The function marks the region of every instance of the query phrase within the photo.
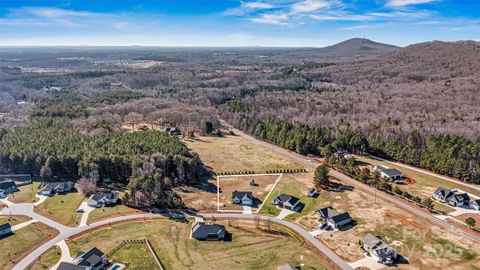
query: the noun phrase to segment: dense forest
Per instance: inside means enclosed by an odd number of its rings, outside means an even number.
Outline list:
[[[206,173],[201,162],[195,154],[190,153],[186,147],[177,138],[158,131],[152,131],[129,133],[112,132],[101,136],[83,136],[73,129],[62,126],[57,123],[51,123],[47,125],[37,125],[30,127],[19,127],[5,133],[0,143],[0,171],[7,173],[13,172],[30,173],[38,175],[44,179],[73,180],[81,179],[97,183],[107,178],[115,183],[126,185],[131,195],[127,199],[127,203],[142,207],[171,207],[180,205],[178,199],[172,195],[171,188],[179,185],[195,183]]]

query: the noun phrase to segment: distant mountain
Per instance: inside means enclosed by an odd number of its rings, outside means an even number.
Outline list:
[[[320,53],[330,57],[334,57],[336,56],[341,57],[345,57],[364,56],[384,53],[396,51],[399,47],[392,45],[376,42],[368,39],[360,38],[354,38],[326,47],[319,49]]]

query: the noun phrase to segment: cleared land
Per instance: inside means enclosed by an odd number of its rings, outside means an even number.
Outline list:
[[[7,222],[12,226],[17,225],[17,224],[25,222],[30,220],[30,218],[26,216],[4,216],[0,215],[0,224],[7,223]]]
[[[434,268],[443,269],[447,268],[464,269],[470,269],[480,266],[480,254],[474,252],[480,248],[480,244],[465,239],[459,234],[436,227],[432,227],[416,216],[378,198],[373,197],[363,192],[344,186],[343,191],[330,191],[322,190],[319,197],[315,199],[306,197],[304,192],[311,186],[311,175],[289,175],[282,179],[272,193],[271,197],[281,193],[291,194],[298,197],[306,204],[302,212],[288,216],[286,219],[296,222],[309,230],[317,229],[319,225],[314,211],[322,207],[331,206],[339,212],[348,211],[357,224],[352,228],[345,231],[329,232],[321,234],[317,238],[346,260],[352,262],[363,258],[363,253],[358,241],[367,233],[372,233],[382,236],[384,240],[393,246],[404,256],[409,260],[409,264],[403,264],[398,267],[402,269],[421,269]],[[270,204],[265,204],[260,213],[277,216],[280,211]]]
[[[30,203],[34,202],[38,200],[35,196],[41,184],[40,182],[33,182],[32,184],[21,186],[17,189],[20,191],[16,192],[9,196],[8,200],[14,203]]]
[[[205,165],[217,173],[224,172],[230,172],[253,171],[257,173],[264,173],[268,171],[280,169],[302,169],[303,167],[297,163],[287,158],[265,149],[252,144],[247,140],[239,136],[226,135],[222,137],[201,136],[191,140],[184,140],[188,147],[198,154]]]
[[[61,251],[59,247],[55,246],[43,254],[33,263],[27,267],[27,270],[43,270],[50,269],[60,260],[61,256]]]
[[[35,211],[61,223],[68,226],[78,226],[81,218],[81,213],[76,212],[81,203],[85,198],[81,195],[77,193],[69,193],[64,195],[56,195],[52,197],[47,198],[42,204],[35,208]]]
[[[120,262],[126,265],[128,269],[160,269],[147,245],[145,243],[141,244],[128,244],[124,246],[110,256],[112,262]]]
[[[119,224],[96,231],[90,233],[68,241],[69,246],[72,254],[84,249],[94,246],[108,253],[126,239],[149,239],[160,258],[167,269],[274,269],[287,262],[298,264],[302,263],[306,266],[301,269],[327,269],[317,254],[303,245],[303,241],[299,239],[295,235],[291,235],[283,228],[277,228],[273,225],[265,224],[261,225],[250,222],[244,225],[242,221],[232,221],[231,225],[242,226],[237,228],[230,226],[228,220],[223,223],[227,225],[227,229],[232,235],[232,241],[218,242],[190,240],[190,234],[191,222],[176,222],[160,219],[138,223]],[[265,231],[267,226],[276,231]],[[129,254],[124,260],[129,259]]]
[[[0,269],[9,269],[24,256],[42,243],[56,236],[59,233],[54,229],[41,223],[34,223],[14,232],[15,233],[0,240]]]
[[[93,210],[89,215],[88,219],[88,223],[91,223],[115,217],[128,215],[135,214],[139,214],[144,212],[142,211],[137,209],[131,208],[127,206],[122,204],[117,204],[119,205],[111,206],[107,206]]]
[[[218,181],[220,190],[219,199],[219,210],[242,210],[242,206],[231,203],[231,196],[232,192],[236,190],[241,191],[251,191],[255,199],[255,205],[252,210],[256,211],[261,204],[266,198],[268,194],[272,189],[277,181],[281,176],[281,174],[273,174],[271,175],[259,175],[237,176],[218,176]],[[256,186],[249,185],[251,180],[255,180]]]

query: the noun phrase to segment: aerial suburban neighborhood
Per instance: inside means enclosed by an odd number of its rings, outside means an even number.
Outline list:
[[[415,270],[480,270],[480,34],[480,1],[424,0],[251,0],[113,1],[47,0],[0,1],[0,270]]]

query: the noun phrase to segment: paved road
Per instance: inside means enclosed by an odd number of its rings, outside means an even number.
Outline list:
[[[29,203],[20,203],[18,204],[12,204],[7,207],[6,207],[0,211],[0,214],[5,215],[24,215],[43,223],[60,231],[67,230],[71,227],[69,227],[54,221],[50,219],[35,212],[34,213],[34,208],[33,204]]]
[[[460,225],[454,225],[447,222],[436,217],[430,213],[426,212],[419,208],[410,204],[403,200],[379,191],[372,187],[362,183],[335,170],[330,170],[330,175],[335,178],[347,184],[364,191],[372,195],[383,199],[388,202],[392,203],[401,208],[417,216],[422,217],[434,225],[436,225],[448,230],[452,230],[461,234],[473,240],[480,242],[480,238],[478,234]],[[255,144],[271,150],[279,154],[285,155],[298,162],[306,167],[314,169],[318,166],[321,159],[317,158],[312,158],[301,155],[292,151],[287,150],[272,144],[257,139],[237,129],[230,126],[226,122],[222,121],[222,124],[227,126],[237,134]]]
[[[135,215],[121,216],[93,223],[91,225],[72,228],[69,228],[60,232],[60,234],[51,240],[45,243],[29,254],[27,256],[14,266],[13,270],[21,270],[25,268],[42,254],[52,247],[56,245],[60,242],[70,237],[90,229],[99,227],[113,223],[137,219],[176,217],[173,215],[149,214],[139,214]],[[301,235],[321,252],[328,257],[342,269],[352,270],[353,268],[322,243],[316,239],[309,233],[299,226],[293,223],[271,217],[259,215],[231,214],[207,214],[198,216],[208,218],[253,219],[257,218],[277,223],[288,227]],[[189,215],[179,214],[177,217],[184,217]]]

